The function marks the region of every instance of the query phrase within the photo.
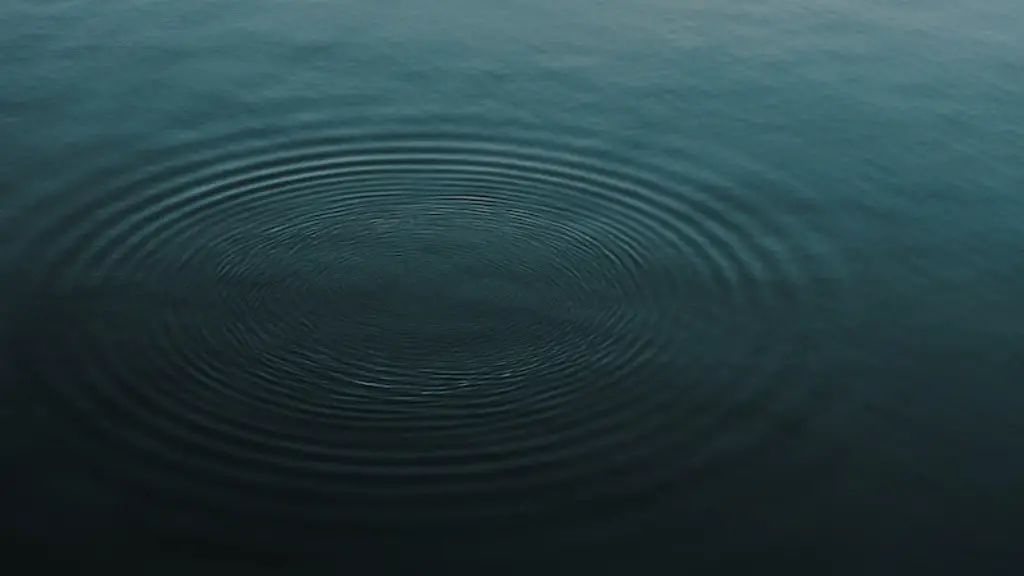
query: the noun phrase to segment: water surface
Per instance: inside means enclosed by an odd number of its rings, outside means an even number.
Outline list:
[[[355,565],[368,560],[422,571],[541,562],[552,568],[658,571],[776,567],[853,574],[889,569],[941,569],[990,573],[1011,569],[1024,510],[1024,315],[1019,294],[1024,293],[1024,9],[1015,3],[792,1],[710,3],[640,2],[197,2],[13,2],[0,7],[0,153],[0,292],[5,530],[40,541],[193,566]]]

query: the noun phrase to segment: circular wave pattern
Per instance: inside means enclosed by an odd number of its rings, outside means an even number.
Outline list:
[[[736,439],[765,433],[781,412],[797,409],[813,389],[789,382],[803,327],[835,299],[836,262],[809,228],[782,218],[770,199],[683,167],[668,169],[611,157],[593,145],[525,136],[493,138],[408,132],[318,133],[306,138],[250,139],[237,135],[223,142],[172,152],[146,169],[98,173],[75,188],[89,192],[40,200],[27,243],[35,252],[21,266],[39,293],[55,297],[29,311],[35,335],[19,338],[19,360],[122,473],[192,506],[225,506],[285,517],[383,522],[502,518],[648,491],[715,460]]]

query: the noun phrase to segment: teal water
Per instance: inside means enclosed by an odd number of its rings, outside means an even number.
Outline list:
[[[824,0],[688,2],[251,1],[9,2],[0,12],[0,298],[4,533],[74,550],[143,555],[174,567],[388,566],[442,573],[466,566],[657,572],[792,569],[834,574],[935,570],[946,573],[1014,573],[1024,508],[1024,46],[1024,5],[1005,0],[978,3]]]

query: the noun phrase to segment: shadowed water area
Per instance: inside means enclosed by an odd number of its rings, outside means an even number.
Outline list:
[[[817,574],[1016,573],[1024,528],[1024,31],[1024,3],[824,1],[704,2],[378,1],[160,0],[35,2],[8,0],[0,8],[0,524],[11,541],[48,545],[48,555],[180,570],[211,568],[282,572],[400,569],[413,574],[479,570],[667,574],[794,570]]]

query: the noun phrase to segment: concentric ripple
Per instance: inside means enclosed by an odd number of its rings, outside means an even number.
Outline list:
[[[276,137],[269,131],[238,132],[149,153],[91,174],[25,208],[19,243],[33,249],[17,266],[34,290],[22,308],[16,354],[29,380],[41,385],[110,469],[187,507],[228,507],[261,515],[323,521],[434,522],[473,518],[501,519],[606,498],[629,497],[672,484],[750,441],[766,441],[778,420],[806,410],[818,384],[801,359],[815,340],[815,327],[841,296],[842,270],[819,230],[813,196],[760,170],[716,169],[680,152],[669,167],[611,154],[594,140],[551,137],[536,129],[490,137],[456,131],[293,128]],[[808,216],[800,221],[785,217],[798,209]]]

